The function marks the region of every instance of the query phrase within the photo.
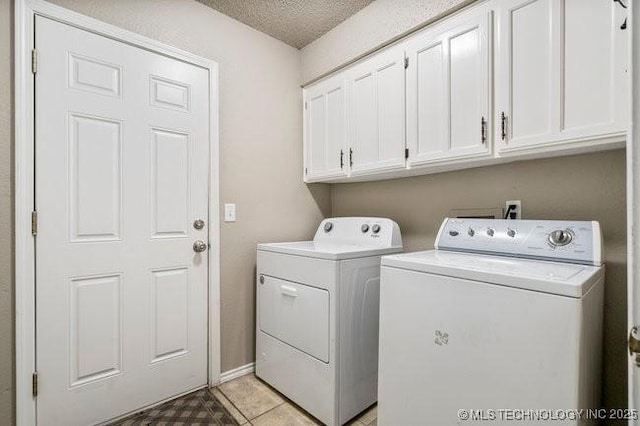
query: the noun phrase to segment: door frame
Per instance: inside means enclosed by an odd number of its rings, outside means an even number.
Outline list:
[[[640,142],[640,54],[636,51],[640,45],[640,6],[629,1],[631,37],[629,52],[630,57],[631,93],[631,116],[629,130],[627,134],[626,148],[627,234],[627,315],[629,333],[634,326],[640,325],[640,315],[638,303],[640,299],[640,256],[640,192]],[[629,353],[628,362],[628,408],[636,410],[640,408],[637,404],[636,399],[640,392],[638,385],[640,379],[633,380],[640,372],[635,364],[635,355]],[[640,420],[629,420],[628,424],[640,425]]]
[[[14,70],[15,132],[15,353],[15,375],[16,425],[36,426],[36,399],[32,395],[32,374],[36,371],[35,288],[35,240],[31,233],[31,217],[35,201],[34,186],[35,156],[34,125],[35,92],[31,52],[34,45],[34,23],[36,14],[118,41],[201,67],[208,71],[210,104],[209,128],[210,134],[209,225],[208,324],[208,384],[213,385],[219,384],[221,371],[220,340],[220,224],[218,92],[218,63],[213,61],[41,0],[15,0],[14,33],[15,66]]]

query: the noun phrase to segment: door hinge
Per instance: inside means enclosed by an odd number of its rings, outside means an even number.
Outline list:
[[[407,57],[405,57],[404,62],[404,68],[407,69],[409,65],[409,58]]]
[[[38,393],[38,374],[37,372],[33,372],[32,377],[32,395],[34,398],[37,397]]]
[[[308,109],[308,102],[305,102],[304,105],[305,110]]]
[[[353,151],[350,147],[349,152],[349,166],[352,170],[353,166]]]
[[[305,175],[309,174],[308,173],[308,169],[306,167],[305,169]]]
[[[38,228],[37,217],[37,212],[35,211],[33,211],[31,215],[31,232],[34,237],[35,235],[36,237]]]
[[[405,159],[408,159],[409,157],[409,149],[407,148],[405,148]]]
[[[31,50],[32,68],[32,73],[35,74],[37,73],[37,52],[35,48]]]

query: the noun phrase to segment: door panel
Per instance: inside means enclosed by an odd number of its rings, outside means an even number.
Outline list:
[[[350,149],[351,175],[378,170],[401,169],[405,166],[404,152],[405,146],[405,126],[404,47],[398,46],[361,63],[348,71],[349,89]]]
[[[485,6],[468,15],[450,20],[409,40],[407,44],[407,55],[409,59],[409,67],[407,71],[407,144],[409,148],[409,163],[414,166],[463,158],[491,155],[487,124],[490,105],[490,72],[489,41],[491,34],[492,12]]]
[[[408,47],[408,56],[415,67],[409,69],[407,76],[408,122],[407,136],[411,162],[415,158],[428,158],[445,154],[449,146],[449,104],[448,79],[448,43],[441,39],[433,43],[429,43],[423,48],[419,45],[414,52]]]
[[[334,177],[346,176],[347,170],[345,161],[346,139],[346,92],[343,77],[337,76],[304,91],[305,105],[305,130],[306,170],[305,177],[308,182]]]
[[[563,119],[561,131],[569,136],[604,133],[626,129],[628,121],[628,102],[621,101],[629,94],[628,59],[628,33],[620,27],[626,18],[626,13],[619,3],[594,0],[565,0],[563,14],[564,44],[563,73]]]
[[[260,312],[258,320],[260,330],[326,363],[329,361],[329,291],[268,276],[263,276],[265,281],[258,286],[260,305]]]
[[[538,143],[549,139],[559,127],[560,117],[560,34],[559,17],[561,2],[549,0],[520,0],[500,2],[497,56],[498,64],[496,79],[496,138],[500,149],[511,149]]]
[[[481,28],[476,26],[468,29],[450,38],[450,85],[451,107],[451,132],[450,149],[452,153],[475,147],[482,147],[481,118],[487,116],[488,110],[487,100],[488,86],[488,64],[486,44],[486,34],[481,34]]]
[[[549,0],[536,0],[511,11],[511,70],[512,104],[509,119],[511,134],[513,140],[533,135],[545,134],[551,132],[551,125],[549,113],[549,108],[551,104],[551,84],[555,65],[551,54],[553,50],[551,4]]]
[[[626,10],[615,2],[568,0],[560,2],[549,0],[518,1],[504,0],[499,3],[498,71],[496,81],[497,107],[496,134],[499,139],[499,152],[505,154],[539,147],[538,151],[547,146],[561,148],[584,141],[624,135],[628,126],[629,102],[619,101],[629,94],[628,61],[628,35],[622,24],[626,17]],[[501,113],[505,114],[505,135],[501,135]]]
[[[374,164],[379,160],[378,152],[379,146],[375,90],[375,78],[374,74],[368,72],[363,75],[353,80],[352,84],[350,104],[351,108],[350,113],[352,120],[351,124],[353,131],[350,145],[355,155],[353,170]]]
[[[191,246],[196,239],[207,240],[208,224],[199,231],[192,227],[194,219],[208,219],[209,93],[207,70],[44,18],[36,17],[36,46],[40,60],[36,81],[36,202],[39,218],[39,231],[36,240],[36,336],[36,360],[40,379],[37,412],[39,425],[80,425],[95,424],[201,386],[207,383],[207,282],[208,256],[194,253]]]

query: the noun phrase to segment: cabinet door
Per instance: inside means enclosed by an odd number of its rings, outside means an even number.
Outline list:
[[[499,27],[497,41],[496,102],[496,139],[500,148],[523,146],[539,143],[551,139],[559,128],[560,110],[559,100],[560,96],[560,11],[562,2],[557,0],[506,0],[501,2],[498,14]]]
[[[627,131],[629,119],[629,78],[628,74],[629,30],[623,25],[627,19],[627,11],[618,3],[612,1],[592,0],[565,0],[562,19],[563,25],[563,80],[561,132],[563,139],[586,137]]]
[[[597,0],[503,0],[499,2],[496,88],[496,133],[499,153],[504,154],[526,150],[562,149],[597,143],[593,140],[624,136],[628,123],[628,30],[623,28],[627,11],[616,2]]]
[[[409,63],[407,72],[407,143],[409,150],[409,164],[415,165],[491,154],[488,135],[490,75],[489,39],[492,13],[484,7],[478,10],[450,20],[411,39],[406,46]]]
[[[368,173],[374,171],[401,169],[405,167],[405,113],[404,48],[400,46],[379,54],[349,70],[349,149],[350,170],[352,175]]]
[[[337,177],[346,176],[346,97],[345,83],[342,74],[304,90],[305,106],[304,116],[305,148],[306,159],[305,166],[305,180],[311,182]]]

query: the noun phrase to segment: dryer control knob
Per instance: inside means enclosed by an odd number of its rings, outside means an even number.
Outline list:
[[[369,225],[367,224],[363,224],[361,227],[361,232],[364,233],[368,232],[369,230]]]
[[[507,234],[510,237],[514,238],[516,234],[516,231],[512,229],[508,229]]]
[[[326,222],[324,225],[324,231],[326,232],[330,232],[332,230],[333,226],[332,222]]]
[[[380,225],[376,224],[375,223],[372,227],[372,232],[375,234],[379,233],[381,229]]]
[[[492,228],[488,228],[486,232],[488,236],[493,237],[495,232]]]
[[[571,231],[567,229],[563,230],[557,230],[553,231],[549,234],[548,239],[551,245],[556,246],[564,246],[570,244],[573,238],[573,235]]]

